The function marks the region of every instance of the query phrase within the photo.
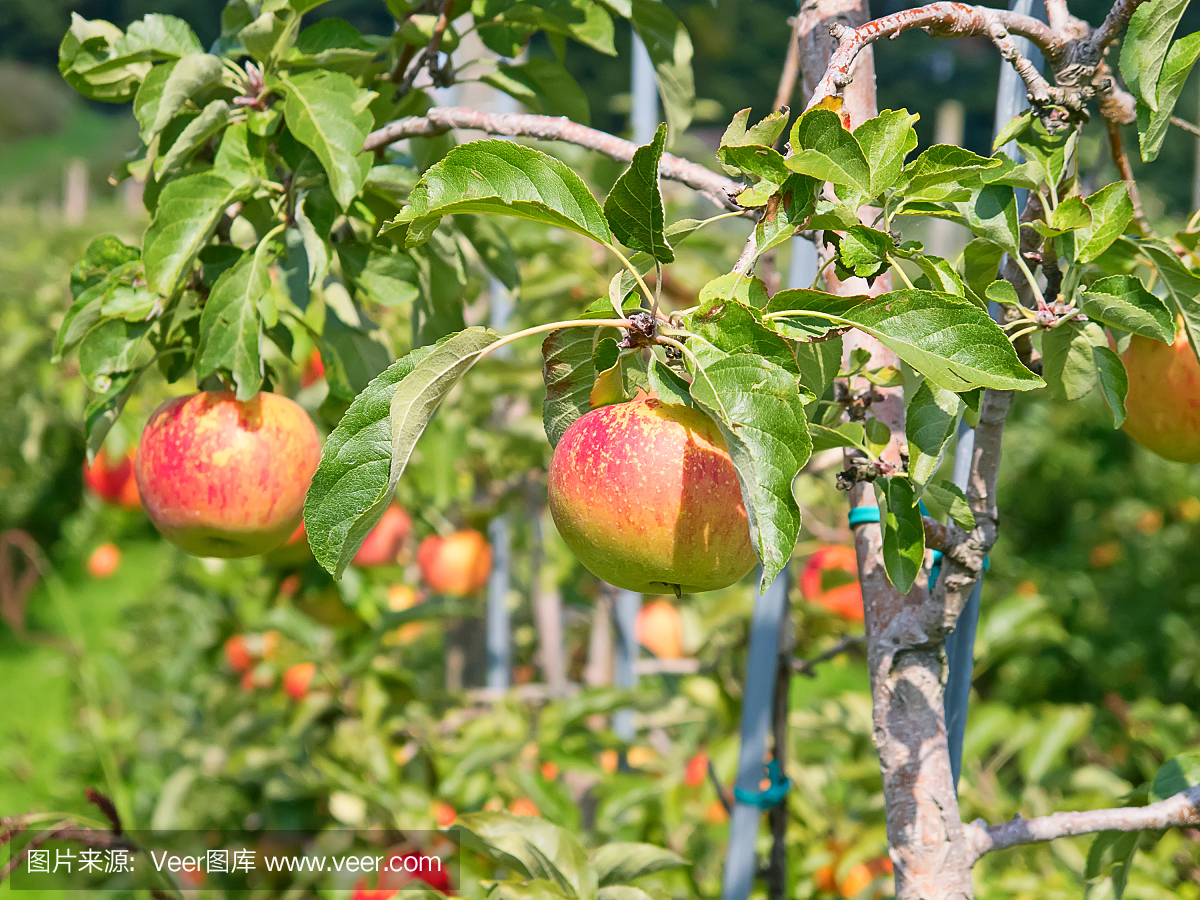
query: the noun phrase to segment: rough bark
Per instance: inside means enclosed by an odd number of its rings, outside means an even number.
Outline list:
[[[972,897],[970,882],[971,850],[965,840],[950,764],[944,716],[944,634],[931,634],[925,626],[933,604],[921,579],[907,595],[900,594],[888,580],[882,561],[882,534],[878,523],[855,528],[855,541],[864,600],[868,663],[871,681],[874,737],[880,756],[890,853],[894,866],[898,900],[964,900]],[[801,5],[799,34],[805,95],[810,98],[827,73],[828,61],[839,45],[829,27],[857,28],[867,21],[867,4],[853,0],[807,0]],[[844,88],[844,111],[853,127],[877,114],[872,48],[866,44],[846,67],[853,77]],[[895,388],[881,391],[885,399],[872,405],[871,411],[892,429],[893,441],[883,457],[898,463],[898,444],[904,436],[903,390]],[[895,356],[864,334],[852,331],[843,338],[847,350],[860,345],[872,350],[872,365],[899,365]],[[851,492],[851,506],[875,504],[873,487],[859,484]],[[840,293],[861,293],[865,286],[856,279],[842,284],[830,278],[830,289]],[[885,279],[876,279],[874,293],[889,289]]]

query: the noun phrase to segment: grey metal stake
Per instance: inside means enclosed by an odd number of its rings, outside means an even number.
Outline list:
[[[756,600],[751,626],[749,654],[740,723],[741,742],[736,787],[744,791],[757,792],[764,773],[764,760],[771,723],[782,625],[787,606],[787,580],[785,571],[778,576]],[[726,864],[723,875],[722,900],[745,900],[750,894],[757,871],[756,845],[762,810],[754,805],[736,801],[731,814]]]
[[[653,138],[659,123],[659,108],[656,78],[652,60],[644,43],[635,31],[632,36],[631,110],[630,121],[633,140],[640,145],[648,144]]]
[[[509,689],[511,674],[511,626],[507,600],[510,584],[510,531],[508,517],[503,515],[495,518],[488,524],[488,536],[493,552],[493,566],[487,585],[487,633],[486,638],[488,663],[487,684],[488,688],[501,691]]]
[[[736,787],[752,792],[757,791],[762,778],[767,735],[771,728],[779,661],[788,606],[787,572],[786,568],[756,600],[751,629],[750,647],[741,717],[741,744]],[[757,806],[736,802],[731,814],[726,866],[723,876],[722,900],[745,900],[750,894],[757,871],[755,848],[762,811]],[[816,276],[818,269],[817,251],[814,243],[796,236],[792,241],[787,283],[789,288],[807,288]]]
[[[961,774],[963,748],[974,662],[974,648],[979,618],[983,579],[980,575],[954,629],[946,640],[948,672],[944,703],[951,768],[956,788]],[[993,131],[995,135],[1028,105],[1026,86],[1011,65],[1003,61],[997,98]],[[959,487],[966,490],[974,446],[974,431],[964,423],[960,427],[955,454],[953,482]],[[1045,13],[1042,0],[1010,0],[1009,8],[1014,11],[1044,19]],[[1041,69],[1042,58],[1036,47],[1025,38],[1015,38],[1022,54]],[[999,148],[1019,163],[1022,157],[1013,141]],[[1018,205],[1024,207],[1024,192],[1018,192]],[[992,304],[992,316],[997,317],[998,309]]]
[[[631,689],[637,685],[635,666],[639,653],[639,645],[636,633],[636,623],[642,604],[642,594],[633,591],[618,590],[614,606],[614,618],[616,627],[614,686]],[[613,714],[613,733],[626,742],[632,741],[635,735],[634,711],[630,709],[622,709]]]

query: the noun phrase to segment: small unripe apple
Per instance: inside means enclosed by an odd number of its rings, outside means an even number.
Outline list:
[[[858,573],[856,552],[853,547],[844,545],[829,545],[818,548],[808,559],[800,579],[801,592],[805,599],[830,611],[849,621],[864,622],[864,614],[861,587],[857,579]],[[827,573],[832,573],[843,582],[826,588]]]
[[[616,587],[652,594],[708,591],[729,586],[747,574],[757,562],[736,472],[718,426],[700,410],[651,398],[597,408],[579,418],[566,430],[554,451],[549,472],[549,504],[556,525],[565,543],[591,572]]]
[[[677,659],[683,657],[682,638],[682,625],[679,611],[665,599],[658,599],[643,606],[638,615],[635,629],[638,642],[658,658],[663,659]]]
[[[306,697],[310,685],[316,673],[315,662],[302,662],[291,666],[283,673],[282,684],[284,690],[293,700],[300,701]]]
[[[87,571],[92,577],[102,579],[112,576],[120,566],[122,557],[120,550],[115,544],[108,542],[97,546],[89,556],[86,565]]]
[[[492,561],[492,550],[483,534],[474,530],[461,530],[445,538],[431,536],[423,540],[417,551],[417,562],[425,582],[433,592],[454,597],[465,597],[477,591],[486,584],[491,571]]]
[[[105,502],[130,509],[137,509],[142,506],[134,473],[135,449],[130,449],[126,455],[115,461],[108,456],[106,449],[102,447],[91,464],[84,463],[84,479],[89,489]]]
[[[299,525],[307,488],[321,456],[320,440],[308,414],[290,399],[273,393],[261,393],[247,401],[237,401],[232,392],[205,392],[166,401],[152,415],[141,437],[134,468],[146,511],[160,532],[187,552],[204,557],[242,557],[263,553],[283,544]]]
[[[360,567],[370,567],[395,565],[404,543],[412,532],[411,519],[401,507],[393,504],[387,508],[383,515],[369,533],[353,559],[353,564]]]
[[[1128,390],[1125,401],[1127,417],[1122,427],[1136,442],[1167,460],[1188,463],[1200,462],[1200,366],[1184,332],[1180,326],[1174,343],[1169,345],[1138,335],[1133,336],[1122,358],[1128,377]]]

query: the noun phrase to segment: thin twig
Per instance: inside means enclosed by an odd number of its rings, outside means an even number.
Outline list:
[[[1176,116],[1171,116],[1169,122],[1173,125],[1193,135],[1200,137],[1200,127]]]
[[[865,635],[847,635],[827,650],[809,659],[795,659],[792,663],[793,673],[805,675],[812,678],[816,677],[815,667],[840,655],[847,652],[860,650],[865,646],[866,640]]]
[[[1146,216],[1141,202],[1139,193],[1124,145],[1119,124],[1106,117],[1105,123],[1112,159],[1126,185],[1131,203],[1134,211],[1134,221],[1143,236],[1150,234],[1152,229]]]
[[[990,828],[981,818],[964,827],[976,861],[987,853],[1020,845],[1050,841],[1060,838],[1107,831],[1128,832],[1164,830],[1168,828],[1200,824],[1200,786],[1195,786],[1186,791],[1147,806],[1058,813],[1032,819],[1018,818]]]
[[[789,21],[791,28],[789,43],[776,94],[773,109],[777,111],[790,106],[800,72],[800,60],[799,31],[802,24],[801,16],[793,16]]]
[[[727,788],[721,783],[710,757],[707,761],[707,770],[709,778],[716,792],[719,801],[724,808],[727,815],[732,812],[733,799]]]
[[[477,130],[496,135],[528,137],[548,141],[562,141],[600,152],[616,160],[630,162],[638,144],[574,122],[564,117],[509,113],[504,114],[488,113],[464,107],[435,107],[422,116],[407,117],[390,123],[370,134],[364,143],[364,150],[375,150],[404,138],[437,135],[456,128]],[[741,210],[731,199],[746,187],[697,163],[664,153],[660,165],[660,177],[682,183],[710,197],[721,206],[730,210]]]

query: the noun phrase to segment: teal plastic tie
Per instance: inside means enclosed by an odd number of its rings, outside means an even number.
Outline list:
[[[780,804],[784,799],[791,786],[790,779],[782,775],[777,761],[772,759],[766,766],[766,774],[771,784],[765,790],[757,791],[751,791],[735,786],[734,795],[736,801],[743,804],[754,806],[762,810],[770,809]]]
[[[880,523],[880,515],[878,507],[873,505],[868,506],[864,505],[850,510],[848,517],[850,527],[853,528],[861,524],[874,523]]]

